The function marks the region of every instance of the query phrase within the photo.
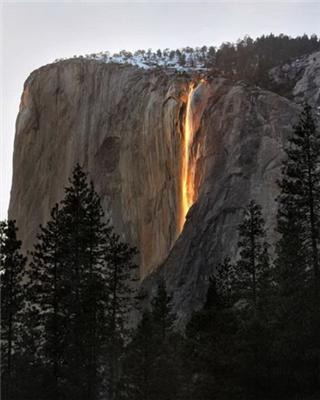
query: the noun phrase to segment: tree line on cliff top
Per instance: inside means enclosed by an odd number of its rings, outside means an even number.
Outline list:
[[[310,107],[306,105],[286,149],[287,157],[283,164],[279,187],[277,223],[278,240],[273,252],[268,241],[261,207],[253,199],[246,208],[239,228],[238,257],[233,263],[227,256],[215,269],[209,280],[206,301],[201,310],[194,311],[183,332],[176,329],[171,297],[167,292],[165,282],[161,279],[149,305],[141,308],[137,288],[136,250],[124,243],[105,219],[99,197],[79,165],[75,167],[63,200],[52,209],[49,221],[40,228],[37,242],[30,256],[30,262],[22,255],[14,221],[1,222],[0,228],[1,306],[1,398],[5,400],[73,400],[109,399],[113,400],[234,399],[303,399],[320,397],[320,293],[319,258],[320,236],[320,136]],[[133,308],[140,312],[137,327],[130,326],[128,318]]]
[[[204,69],[224,75],[230,78],[244,80],[262,86],[268,86],[269,80],[268,73],[271,68],[281,65],[306,55],[320,50],[320,39],[315,35],[309,36],[305,34],[293,38],[287,35],[282,34],[278,35],[270,34],[268,35],[263,35],[254,39],[249,36],[239,39],[236,43],[224,42],[218,47],[213,46],[187,47],[173,50],[168,48],[161,50],[153,51],[152,49],[144,50],[138,50],[134,52],[123,50],[112,55],[108,52],[88,54],[84,56],[73,56],[76,58],[83,58],[100,60],[105,62],[126,63],[132,63],[136,65],[153,67],[157,66],[162,67],[177,68],[181,70],[195,69]]]

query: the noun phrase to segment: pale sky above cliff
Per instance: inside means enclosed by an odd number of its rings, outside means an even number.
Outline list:
[[[189,1],[166,2],[151,1],[133,2],[113,2],[45,1],[30,2],[22,1],[0,1],[0,148],[0,219],[6,218],[11,183],[13,142],[15,122],[24,81],[31,71],[58,58],[107,50],[114,52],[122,49],[133,50],[141,48],[177,48],[186,46],[217,45],[224,41],[234,41],[247,34],[253,37],[272,32],[276,34],[285,33],[294,36],[305,33],[310,34],[315,33],[319,34],[320,6],[318,2],[279,1],[275,2],[263,1],[232,2],[228,1],[211,2]]]

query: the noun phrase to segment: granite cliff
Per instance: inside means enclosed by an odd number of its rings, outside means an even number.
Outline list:
[[[202,80],[196,75],[178,74],[159,69],[143,70],[133,66],[104,63],[78,59],[59,62],[43,67],[33,72],[25,83],[16,128],[13,168],[13,178],[9,216],[17,220],[25,249],[31,249],[39,224],[45,222],[53,205],[62,198],[64,187],[75,163],[80,162],[89,173],[101,197],[104,208],[118,232],[140,249],[140,262],[144,288],[149,291],[160,274],[164,276],[174,299],[175,309],[182,322],[190,311],[203,303],[207,286],[207,278],[226,254],[236,257],[237,229],[244,208],[251,198],[262,204],[271,242],[275,236],[274,226],[278,177],[286,139],[297,119],[299,108],[293,96],[289,99],[272,92],[240,82],[232,82],[217,76]],[[192,177],[192,204],[183,226],[183,181],[184,145],[187,125],[190,132],[190,157],[188,168]],[[309,87],[319,94],[319,79],[306,65],[296,80],[297,91],[308,94]]]
[[[135,67],[100,63],[92,61],[71,60],[49,65],[32,73],[25,85],[16,126],[13,180],[9,215],[17,219],[25,249],[29,249],[34,241],[39,224],[45,222],[53,205],[63,197],[63,189],[76,162],[80,162],[90,175],[101,197],[104,208],[117,230],[123,234],[125,239],[139,247],[141,256],[141,272],[142,276],[163,261],[179,233],[176,218],[179,206],[178,199],[181,130],[186,99],[187,81],[153,71],[142,71]]]

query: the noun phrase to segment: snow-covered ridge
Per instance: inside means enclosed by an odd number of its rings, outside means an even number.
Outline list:
[[[145,69],[159,68],[159,67],[177,70],[182,72],[192,70],[196,71],[207,70],[209,63],[213,63],[215,56],[215,49],[212,47],[202,46],[204,47],[194,49],[189,47],[181,49],[173,50],[166,49],[162,51],[153,52],[150,50],[139,50],[133,53],[123,50],[121,52],[111,55],[108,51],[97,53],[87,54],[83,56],[75,56],[72,58],[95,60],[107,63],[130,64]],[[64,59],[58,59],[54,62],[58,62]]]

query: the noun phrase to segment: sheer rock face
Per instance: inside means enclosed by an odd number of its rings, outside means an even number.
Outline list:
[[[196,202],[189,211],[182,233],[178,238],[178,219],[180,203],[181,150],[188,79],[180,76],[159,71],[145,71],[129,66],[109,65],[91,61],[70,60],[44,67],[32,73],[25,85],[17,122],[14,156],[14,170],[9,217],[17,219],[25,248],[30,248],[35,239],[38,225],[46,221],[52,206],[63,197],[63,189],[75,163],[80,162],[89,172],[102,199],[103,205],[116,228],[125,239],[139,247],[141,260],[141,276],[147,276],[143,286],[150,292],[159,276],[164,276],[173,295],[175,309],[181,321],[185,321],[191,310],[199,307],[204,301],[208,277],[227,254],[236,257],[238,236],[237,227],[241,221],[244,208],[252,198],[262,205],[271,241],[275,236],[275,224],[277,185],[286,137],[290,133],[299,113],[298,107],[288,100],[273,93],[239,83],[232,83],[221,78],[215,78],[198,86],[192,99],[195,131],[192,152],[196,165],[195,172]]]
[[[9,216],[17,221],[25,249],[32,248],[39,225],[45,223],[54,204],[63,198],[63,190],[74,166],[77,161],[88,171],[102,199],[103,206],[115,227],[130,243],[139,246],[141,257],[141,276],[163,261],[178,235],[176,217],[179,205],[179,179],[181,123],[186,96],[187,79],[172,77],[160,72],[142,71],[134,67],[99,63],[92,61],[72,60],[42,67],[31,74],[25,84],[16,125],[13,170],[13,178]]]
[[[211,93],[196,136],[201,155],[198,159],[197,172],[201,176],[198,199],[189,211],[184,228],[165,262],[158,270],[156,274],[152,274],[144,281],[147,292],[155,287],[154,282],[160,275],[164,277],[173,296],[176,312],[181,323],[186,322],[191,310],[199,308],[204,302],[208,285],[208,277],[214,272],[217,265],[228,255],[234,260],[237,256],[238,226],[243,216],[243,210],[253,198],[262,205],[269,241],[274,242],[276,236],[275,221],[277,205],[275,199],[278,193],[277,179],[280,175],[281,165],[284,155],[283,148],[287,137],[290,133],[299,113],[298,107],[284,98],[270,92],[240,84],[232,84],[220,80],[210,82]]]

